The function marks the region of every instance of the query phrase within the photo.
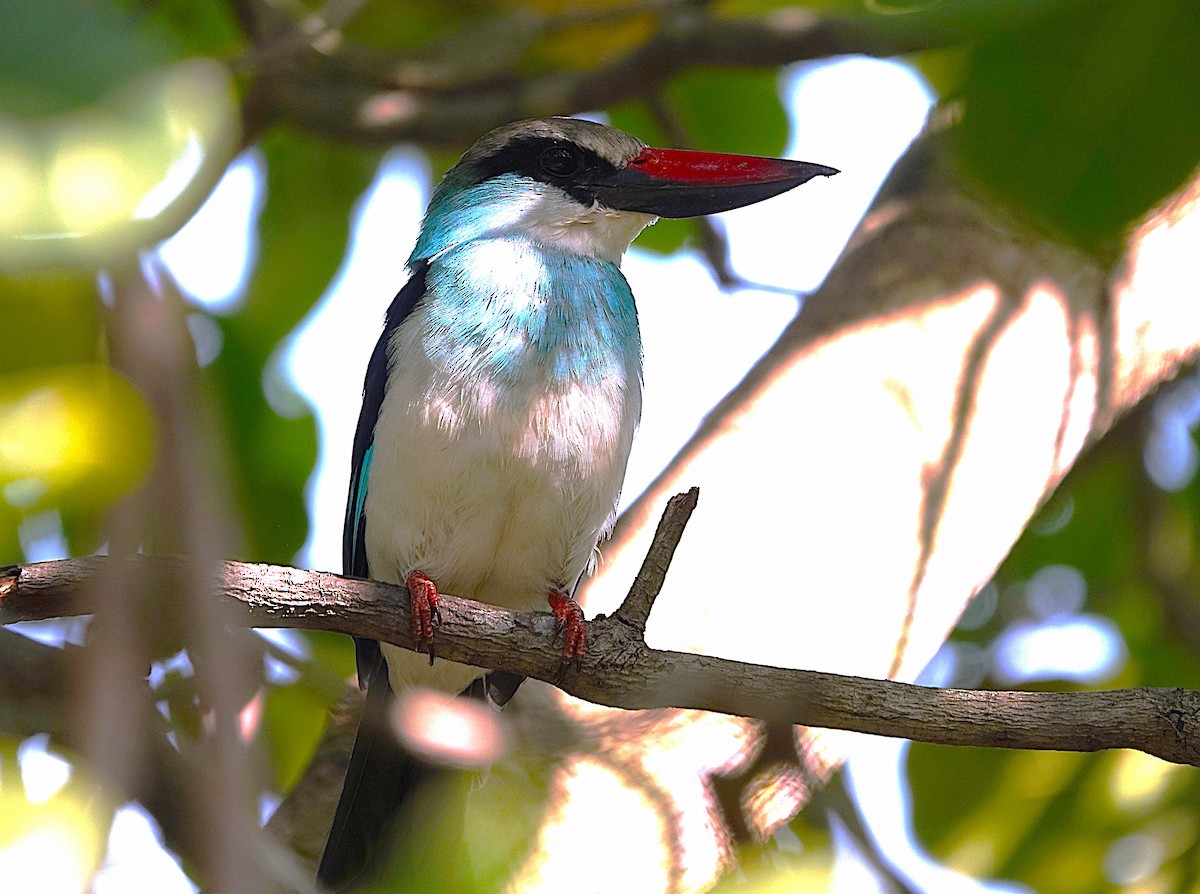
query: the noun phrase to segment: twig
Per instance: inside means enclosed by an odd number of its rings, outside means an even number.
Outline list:
[[[686,492],[673,496],[668,502],[644,561],[626,597],[614,614],[614,618],[630,624],[640,637],[644,635],[650,612],[663,584],[671,562],[686,525],[697,504],[699,493],[698,487],[693,487]]]

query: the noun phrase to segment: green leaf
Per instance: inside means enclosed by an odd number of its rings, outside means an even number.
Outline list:
[[[234,155],[240,131],[240,112],[234,100],[229,72],[213,60],[193,59],[146,72],[90,106],[29,123],[0,115],[0,258],[0,270],[12,271],[80,266],[93,269],[126,262],[131,255],[168,237],[190,218],[210,194]]]
[[[117,4],[138,18],[140,27],[145,31],[152,31],[182,55],[203,55],[226,59],[231,58],[245,50],[245,42],[234,16],[234,5],[226,0],[156,0],[152,4],[140,0],[117,0]]]
[[[276,790],[285,793],[296,783],[309,763],[324,732],[330,706],[328,700],[319,693],[302,684],[269,687],[264,700],[262,725]]]
[[[1026,28],[998,35],[980,45],[972,60],[963,90],[965,113],[958,137],[964,168],[989,188],[1089,250],[1111,251],[1124,228],[1183,182],[1200,160],[1200,81],[1200,19],[1192,3],[1160,0],[1131,3],[1118,1],[1065,7],[1055,16],[1035,20]]]
[[[700,69],[682,73],[667,86],[664,97],[696,148],[711,151],[776,156],[784,152],[789,132],[788,118],[779,96],[779,73],[773,69],[762,71],[737,71],[726,69]]]
[[[349,679],[356,671],[355,651],[353,640],[345,635],[310,631],[298,632],[305,640],[312,656],[312,663],[321,666],[341,679]]]
[[[40,0],[34,4],[17,0],[0,0],[0,100],[0,112],[23,117],[40,117],[91,104],[151,68],[163,66],[176,58],[172,47],[157,34],[140,27],[133,17],[110,5],[78,2],[71,0]]]
[[[94,275],[70,272],[43,272],[4,277],[0,274],[0,301],[6,326],[12,333],[20,333],[20,338],[8,338],[0,355],[0,373],[35,367],[100,361],[101,357],[102,336],[100,324],[100,305]]]

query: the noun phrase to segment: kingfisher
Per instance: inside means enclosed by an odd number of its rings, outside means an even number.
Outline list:
[[[416,685],[481,696],[485,669],[435,659],[439,591],[516,610],[529,610],[545,599],[557,621],[564,662],[577,662],[587,651],[587,627],[573,593],[612,526],[642,402],[642,349],[634,297],[618,265],[636,235],[657,219],[707,215],[762,201],[836,169],[800,161],[650,147],[630,134],[589,120],[556,117],[521,121],[495,129],[478,140],[434,188],[407,266],[410,277],[386,311],[383,330],[369,360],[353,450],[343,541],[344,574],[403,585],[411,598],[413,633],[426,655],[363,639],[355,640],[359,682],[367,691],[366,705],[317,879],[329,888],[342,891],[369,875],[389,826],[427,767],[403,750],[386,722],[392,699]],[[498,702],[511,695],[520,679],[494,673],[490,692]]]

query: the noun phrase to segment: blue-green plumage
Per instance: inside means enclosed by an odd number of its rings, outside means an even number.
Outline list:
[[[464,243],[437,257],[430,270],[427,289],[440,300],[430,303],[421,347],[431,356],[448,367],[486,376],[498,387],[514,386],[525,376],[544,374],[553,382],[575,381],[591,385],[640,365],[640,341],[635,304],[627,283],[615,264],[603,259],[576,256],[551,249],[516,235]]]
[[[601,125],[572,119],[544,119],[501,127],[479,140],[434,190],[408,266],[412,276],[388,309],[382,333],[369,361],[353,451],[344,533],[344,573],[409,585],[415,603],[414,578],[444,591],[515,609],[533,608],[549,595],[557,614],[610,528],[641,406],[641,345],[634,299],[618,265],[631,240],[658,216],[690,216],[731,208],[773,195],[832,169],[797,162],[650,149],[634,137]],[[359,677],[370,693],[318,878],[331,889],[352,886],[372,860],[373,845],[424,771],[394,740],[387,720],[392,693],[419,684],[458,693],[483,671],[359,639]],[[568,605],[566,658],[578,658],[585,642],[578,608]],[[510,676],[501,685],[510,695],[519,681]]]

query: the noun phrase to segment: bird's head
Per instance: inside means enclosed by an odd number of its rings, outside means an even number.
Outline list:
[[[623,131],[587,120],[557,117],[520,121],[495,129],[476,142],[435,188],[410,263],[433,256],[472,239],[516,233],[561,250],[617,262],[640,231],[659,217],[684,218],[730,210],[772,197],[816,177],[834,175],[838,170],[819,164],[771,158],[652,148]]]

